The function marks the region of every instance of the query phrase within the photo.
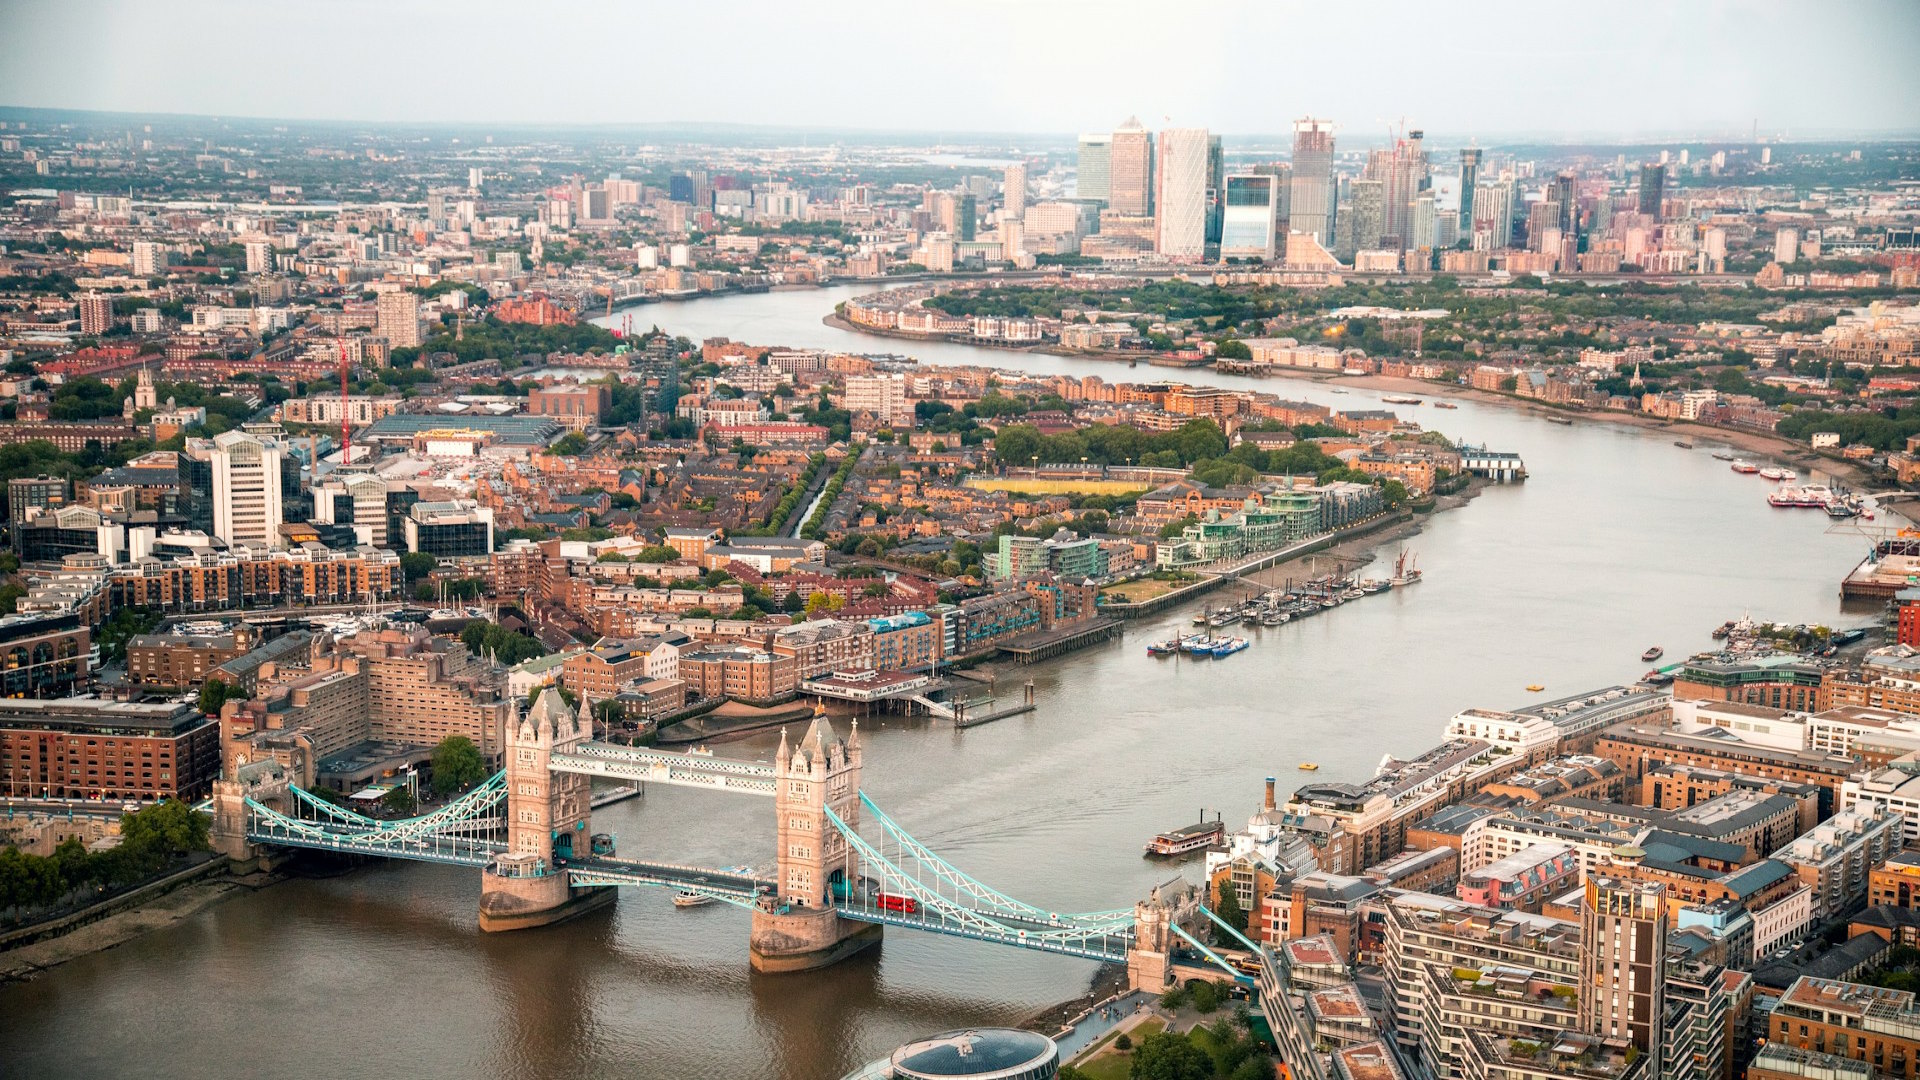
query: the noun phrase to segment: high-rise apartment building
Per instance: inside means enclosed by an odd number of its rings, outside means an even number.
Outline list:
[[[261,274],[271,272],[274,267],[274,259],[271,245],[266,239],[250,239],[244,245],[245,271],[250,274]]]
[[[1669,927],[1664,882],[1640,881],[1593,875],[1586,880],[1581,924],[1581,978],[1579,1008],[1582,1029],[1596,1035],[1625,1038],[1652,1060],[1648,1076],[1662,1076],[1662,1050],[1664,1046],[1666,955]]]
[[[1479,167],[1482,151],[1478,148],[1469,147],[1460,150],[1459,198],[1460,202],[1458,219],[1460,235],[1470,236],[1474,228],[1474,203]]]
[[[1024,220],[1027,191],[1027,165],[1023,162],[1017,162],[1006,167],[1004,174],[1002,220]]]
[[[1109,200],[1112,135],[1106,133],[1084,134],[1079,137],[1075,194],[1079,200],[1096,200],[1104,204]]]
[[[1342,230],[1346,246],[1336,253],[1349,260],[1356,251],[1379,249],[1383,244],[1384,226],[1383,202],[1385,195],[1385,182],[1378,179],[1359,179],[1350,184],[1350,201],[1348,213],[1344,217],[1350,221]]]
[[[419,297],[411,292],[401,290],[380,294],[376,308],[376,330],[393,348],[418,347],[423,343],[420,328]]]
[[[1380,224],[1381,240],[1375,245],[1360,244],[1362,249],[1378,246],[1399,250],[1411,246],[1413,229],[1412,218],[1414,201],[1430,187],[1428,159],[1423,147],[1423,132],[1414,129],[1406,138],[1396,140],[1391,148],[1375,150],[1370,153],[1362,178],[1381,183]]]
[[[1477,185],[1474,201],[1473,239],[1476,249],[1480,248],[1484,236],[1486,250],[1505,248],[1510,245],[1512,238],[1512,224],[1515,192],[1512,180],[1504,178]]]
[[[171,264],[170,251],[162,244],[150,241],[135,241],[132,246],[131,268],[134,275],[145,277],[161,273]]]
[[[1277,176],[1258,174],[1237,174],[1224,177],[1225,202],[1220,243],[1221,258],[1253,258],[1265,261],[1275,258],[1278,215],[1278,192],[1281,182]]]
[[[1653,217],[1653,221],[1661,220],[1661,202],[1667,193],[1667,168],[1658,161],[1649,161],[1640,166],[1640,212]]]
[[[1558,208],[1558,220],[1552,224],[1559,229],[1563,238],[1578,240],[1580,218],[1576,180],[1575,175],[1568,170],[1557,174],[1546,191],[1546,200]]]
[[[80,330],[82,334],[92,336],[104,335],[112,328],[113,316],[112,297],[94,292],[89,292],[82,295],[79,300],[79,314]]]
[[[1310,235],[1322,246],[1333,245],[1336,207],[1332,168],[1334,141],[1332,123],[1307,117],[1296,122],[1288,208],[1289,231]]]
[[[275,546],[280,539],[279,528],[282,522],[282,457],[280,448],[241,431],[229,431],[214,437],[212,456],[213,516],[214,534],[229,544],[249,544],[263,549]]]
[[[1207,217],[1207,184],[1211,141],[1206,129],[1167,129],[1159,133],[1154,203],[1158,229],[1158,253],[1169,259],[1190,261],[1202,258],[1205,252]]]
[[[1118,213],[1135,216],[1146,216],[1153,213],[1154,159],[1153,137],[1136,118],[1131,118],[1110,137],[1108,207]]]
[[[1799,234],[1796,228],[1779,228],[1774,235],[1773,262],[1788,264],[1798,261],[1799,253]]]

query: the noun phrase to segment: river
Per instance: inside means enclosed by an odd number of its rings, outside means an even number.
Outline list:
[[[1036,712],[963,732],[892,717],[863,727],[866,790],[903,825],[963,869],[1021,898],[1063,911],[1126,906],[1174,871],[1139,856],[1145,838],[1216,808],[1236,827],[1255,809],[1264,775],[1295,785],[1301,760],[1320,762],[1319,779],[1364,779],[1383,755],[1424,751],[1458,708],[1522,706],[1533,682],[1555,696],[1629,681],[1646,668],[1637,655],[1657,642],[1674,658],[1709,645],[1708,630],[1731,617],[1862,624],[1839,608],[1837,583],[1867,542],[1830,531],[1824,514],[1769,508],[1762,479],[1743,475],[1660,432],[1598,423],[1558,426],[1513,409],[1463,400],[1455,412],[1399,405],[1432,429],[1523,454],[1533,479],[1488,490],[1463,508],[1434,516],[1411,542],[1427,580],[1296,625],[1253,631],[1254,648],[1219,662],[1148,658],[1142,645],[1183,623],[1183,614],[1129,626],[1123,640],[1028,669],[1038,688]],[[659,891],[629,890],[614,909],[555,929],[487,937],[474,930],[475,873],[406,864],[278,885],[0,992],[0,1071],[19,1076],[306,1077],[381,1072],[402,1076],[831,1078],[913,1035],[958,1025],[1006,1022],[1084,991],[1093,967],[1085,962],[890,929],[882,950],[825,972],[760,978],[746,964],[747,914],[725,906],[679,911]],[[633,321],[693,337],[917,355],[928,361],[1257,387],[1342,408],[1378,406],[1376,392],[1142,368],[1032,354],[874,339],[822,326],[819,318],[856,287],[721,298],[633,308]],[[595,828],[617,832],[623,854],[717,865],[771,862],[771,823],[765,802],[661,787],[595,814]],[[772,739],[727,745],[726,754],[771,756]]]

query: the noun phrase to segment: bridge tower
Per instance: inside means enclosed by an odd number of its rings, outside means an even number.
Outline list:
[[[1134,941],[1127,954],[1129,984],[1132,989],[1160,993],[1172,980],[1172,956],[1177,943],[1173,928],[1178,923],[1193,916],[1199,902],[1197,888],[1183,879],[1176,878],[1153,888],[1148,898],[1136,904]]]
[[[506,759],[508,850],[484,870],[478,920],[482,931],[505,931],[557,923],[612,902],[615,892],[612,887],[570,888],[565,870],[556,863],[589,851],[590,780],[586,776],[549,771],[549,758],[556,752],[570,752],[589,738],[590,728],[552,688],[546,688],[523,717],[510,721],[505,743]]]
[[[798,747],[789,747],[784,731],[775,761],[776,859],[777,898],[753,911],[750,944],[751,966],[762,972],[793,972],[827,966],[880,942],[882,926],[843,920],[833,908],[832,873],[850,867],[847,842],[826,816],[828,807],[851,827],[859,825],[861,753],[856,724],[847,739],[840,739],[825,716],[816,716]]]

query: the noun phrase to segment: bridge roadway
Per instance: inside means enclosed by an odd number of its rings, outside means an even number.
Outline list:
[[[775,795],[775,773],[772,765],[693,754],[597,742],[583,742],[572,752],[554,752],[549,759],[549,770],[554,771],[767,796]]]
[[[742,906],[750,906],[763,895],[770,895],[776,890],[774,881],[750,874],[688,865],[629,860],[603,856],[593,856],[582,859],[566,859],[560,865],[574,886],[642,885],[668,887],[701,894]]]
[[[1073,935],[1071,926],[1013,917],[997,912],[977,911],[983,922],[1005,926],[1005,931],[973,925],[942,917],[938,910],[925,902],[919,902],[917,911],[907,912],[852,901],[835,902],[835,908],[843,917],[853,921],[882,924],[1105,962],[1125,963],[1132,938],[1131,928],[1117,933]]]

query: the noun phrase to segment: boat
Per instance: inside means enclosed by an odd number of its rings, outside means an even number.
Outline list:
[[[1776,508],[1804,508],[1825,509],[1836,501],[1832,492],[1827,487],[1815,485],[1808,487],[1784,487],[1770,494],[1767,501]]]
[[[1422,573],[1417,567],[1417,554],[1410,561],[1408,552],[1402,550],[1397,558],[1394,575],[1390,580],[1390,584],[1395,587],[1404,586],[1419,582],[1422,578]]]
[[[1392,581],[1384,579],[1363,579],[1357,586],[1364,595],[1372,595],[1389,590],[1392,586]]]
[[[1730,453],[1722,451],[1717,451],[1710,454],[1713,459],[1723,461],[1730,461],[1734,460],[1734,455]]]
[[[1260,626],[1275,626],[1282,625],[1291,620],[1292,616],[1290,612],[1278,610],[1272,610],[1260,616]]]
[[[1148,643],[1147,651],[1151,655],[1166,655],[1178,653],[1181,647],[1179,639],[1175,638]]]
[[[1711,637],[1716,640],[1721,640],[1727,638],[1736,624],[1733,620],[1729,620],[1711,632]]]
[[[1744,474],[1753,474],[1760,472],[1760,467],[1752,462],[1741,459],[1736,459],[1731,462],[1730,466],[1733,472]]]
[[[1648,672],[1640,681],[1655,686],[1664,686],[1673,682],[1674,676],[1670,673],[1656,669]]]
[[[1574,422],[1571,418],[1554,415],[1549,415],[1545,417],[1547,422],[1565,426],[1572,426]]]
[[[1216,642],[1211,651],[1211,655],[1217,658],[1228,656],[1248,648],[1250,644],[1245,638],[1235,636]]]
[[[1796,479],[1798,474],[1790,470],[1776,466],[1770,466],[1759,470],[1759,475],[1766,479],[1777,481],[1786,481]]]
[[[1823,507],[1829,516],[1836,519],[1845,519],[1853,517],[1859,513],[1858,509],[1843,500],[1835,499],[1830,501]]]
[[[673,898],[674,907],[687,908],[703,906],[715,902],[716,898],[705,894],[689,891],[679,891]],[[753,868],[748,866],[731,866],[723,869],[723,873],[738,875],[750,875],[754,873]]]
[[[1332,388],[1330,393],[1337,394],[1345,394],[1349,392],[1341,388]]]
[[[1663,647],[1655,645],[1647,649],[1640,655],[1643,662],[1651,662],[1660,658],[1664,653]]]
[[[1540,684],[1530,684],[1524,688],[1529,692],[1540,692],[1546,688]]]
[[[1182,648],[1191,655],[1212,655],[1216,641],[1208,635],[1197,635],[1183,640]]]
[[[1381,400],[1385,403],[1395,404],[1416,405],[1422,404],[1422,399],[1413,397],[1395,396],[1383,396]]]
[[[1674,446],[1686,449],[1692,449],[1694,444],[1690,442],[1682,440],[1677,440],[1674,442]]]
[[[1174,857],[1205,849],[1223,841],[1225,836],[1224,824],[1217,813],[1214,821],[1205,820],[1203,809],[1200,822],[1158,834],[1144,846],[1145,855],[1160,857]]]
[[[1313,762],[1303,762],[1298,765],[1298,769],[1302,771],[1318,771],[1319,765]]]
[[[1434,404],[1435,408],[1452,410],[1457,409],[1458,405],[1448,402],[1436,401]]]

